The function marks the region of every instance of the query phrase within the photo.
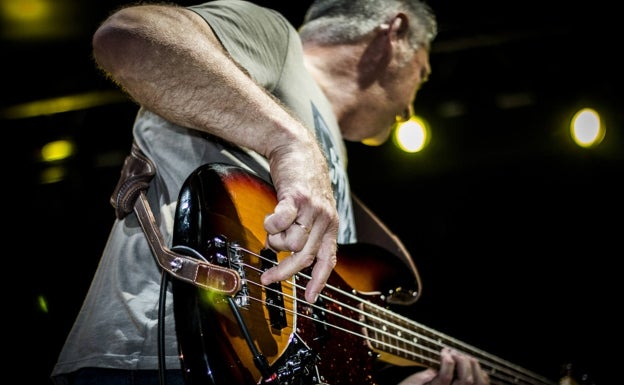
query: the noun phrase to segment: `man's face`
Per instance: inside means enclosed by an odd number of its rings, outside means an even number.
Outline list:
[[[413,104],[418,91],[428,79],[431,72],[429,60],[429,54],[428,50],[421,48],[415,52],[409,58],[405,60],[405,65],[400,67],[396,76],[400,80],[397,86],[396,94],[398,99],[406,104],[404,109],[396,115],[398,120],[406,120],[411,117],[413,110]]]
[[[380,82],[384,91],[384,96],[380,103],[380,108],[376,111],[377,115],[376,119],[371,119],[376,125],[371,124],[371,129],[362,140],[365,144],[374,145],[380,145],[386,141],[396,124],[410,118],[413,113],[413,105],[417,92],[427,80],[431,71],[429,60],[429,53],[427,49],[422,48],[416,51],[407,52],[395,58],[396,62],[388,68],[387,74],[383,76]]]

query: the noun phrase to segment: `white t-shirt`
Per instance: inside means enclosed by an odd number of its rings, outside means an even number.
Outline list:
[[[96,367],[126,369],[158,369],[158,344],[157,337],[161,271],[154,258],[134,214],[130,214],[125,219],[115,221],[90,288],[51,375],[73,372],[83,367]],[[340,218],[339,243],[354,243],[356,239],[352,205],[346,170],[346,152],[336,120],[328,101],[303,65],[302,50],[297,32],[286,19],[274,11],[242,1],[227,0],[210,2],[190,8],[206,19],[224,46],[235,60],[246,69],[252,78],[284,103],[309,129],[314,131],[327,155]],[[200,166],[212,162],[236,163],[228,152],[220,143],[211,141],[199,132],[174,125],[149,111],[140,108],[133,129],[134,139],[144,153],[155,163],[157,171],[148,189],[148,199],[167,244],[171,242],[175,209],[180,188],[190,173]],[[174,323],[172,294],[169,290],[166,301],[165,337],[166,365],[168,369],[180,368]]]

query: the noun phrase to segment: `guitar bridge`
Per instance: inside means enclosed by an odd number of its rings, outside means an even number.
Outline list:
[[[228,267],[238,272],[241,279],[241,288],[233,298],[236,305],[240,308],[248,308],[250,304],[249,288],[246,277],[243,254],[240,244],[236,242],[228,242],[224,236],[220,236],[212,239],[211,245],[216,249],[215,255],[216,261],[219,265]],[[287,320],[281,283],[279,281],[268,285],[265,291],[266,299],[266,306],[269,314],[270,324],[273,329],[280,330],[287,326]],[[277,257],[276,253],[269,249],[263,249],[260,253],[262,257],[262,268],[265,270],[277,263]]]
[[[241,279],[241,290],[235,295],[234,300],[237,306],[240,307],[246,308],[250,305],[249,294],[249,290],[246,278],[245,271],[243,264],[240,243],[232,242],[228,248],[228,252],[230,264],[230,268],[238,272]]]
[[[240,244],[236,242],[228,242],[224,236],[219,236],[212,239],[211,244],[215,249],[214,258],[216,259],[215,264],[235,270],[239,274],[241,281],[241,288],[234,297],[234,302],[238,307],[247,308],[250,304],[248,283],[247,283],[245,270],[243,264],[243,259]]]

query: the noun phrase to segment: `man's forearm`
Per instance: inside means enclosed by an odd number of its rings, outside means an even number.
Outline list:
[[[306,144],[314,139],[300,123],[286,112],[272,96],[259,86],[231,60],[203,19],[193,12],[181,7],[150,6],[125,9],[117,13],[102,24],[93,38],[94,56],[99,66],[138,103],[150,110],[179,125],[208,132],[232,142],[252,149],[268,157],[274,148],[299,142]],[[127,52],[123,56],[117,52]]]

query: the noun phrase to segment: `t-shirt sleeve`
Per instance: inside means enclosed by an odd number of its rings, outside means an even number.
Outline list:
[[[246,1],[238,0],[218,0],[187,7],[201,16],[208,23],[223,46],[237,63],[247,71],[254,80],[268,90],[272,91],[279,80],[289,46],[289,40],[296,36],[296,32],[292,26],[282,15],[275,11]]]

